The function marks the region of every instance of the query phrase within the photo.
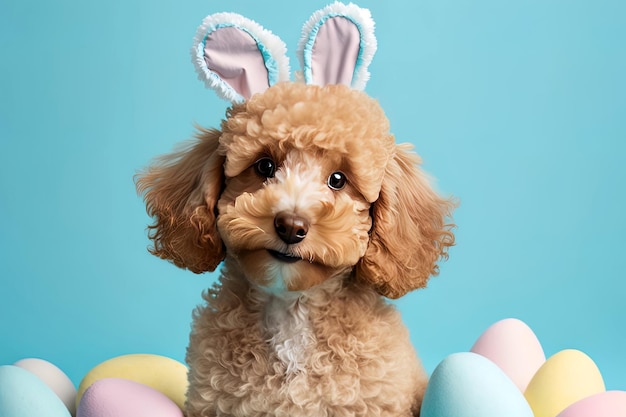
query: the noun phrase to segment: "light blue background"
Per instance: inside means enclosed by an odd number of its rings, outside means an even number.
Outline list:
[[[449,353],[468,350],[483,330],[499,319],[516,316],[531,325],[549,356],[564,348],[579,348],[596,360],[609,388],[626,390],[626,219],[626,170],[624,166],[626,130],[626,2],[605,0],[363,0],[360,4],[373,10],[380,47],[371,67],[372,77],[367,89],[385,108],[399,142],[412,141],[442,192],[456,195],[462,203],[455,216],[458,243],[438,277],[431,280],[429,287],[398,302],[429,373]],[[148,254],[145,227],[149,220],[131,179],[139,168],[193,134],[193,123],[216,127],[228,106],[196,80],[188,52],[195,29],[206,14],[233,10],[254,19],[283,38],[289,46],[292,60],[302,23],[326,2],[169,0],[49,1],[0,0],[0,365],[26,357],[42,357],[60,366],[77,384],[90,368],[109,358],[128,353],[155,353],[183,360],[192,309],[216,275],[195,276]]]

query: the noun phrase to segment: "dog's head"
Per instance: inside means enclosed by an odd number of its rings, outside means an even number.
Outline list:
[[[227,255],[247,279],[259,285],[293,291],[305,290],[339,275],[374,286],[383,295],[394,299],[411,290],[425,286],[429,277],[437,273],[437,264],[454,240],[447,221],[452,205],[433,191],[419,165],[419,158],[404,145],[397,145],[389,130],[389,123],[379,104],[364,93],[343,85],[317,85],[282,81],[257,94],[248,91],[248,99],[230,108],[220,130],[204,130],[186,147],[158,161],[138,177],[137,187],[144,195],[149,213],[156,221],[150,228],[154,254],[197,273],[214,270]]]

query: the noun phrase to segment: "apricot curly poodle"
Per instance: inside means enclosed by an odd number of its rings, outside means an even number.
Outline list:
[[[454,203],[434,192],[409,146],[396,144],[385,115],[378,102],[363,93],[342,85],[317,86],[286,82],[277,84],[228,110],[219,130],[201,130],[195,140],[176,152],[161,158],[137,177],[137,186],[155,223],[149,228],[153,254],[197,273],[214,270],[223,261],[219,283],[202,295],[206,303],[196,308],[186,359],[190,367],[186,417],[233,416],[417,416],[427,379],[398,311],[385,300],[425,286],[454,240],[448,220]]]

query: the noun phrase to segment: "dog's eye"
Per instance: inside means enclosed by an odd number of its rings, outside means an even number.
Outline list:
[[[261,176],[267,178],[271,178],[274,176],[276,168],[275,162],[269,157],[264,157],[255,162],[254,167],[256,172]]]
[[[338,171],[333,173],[329,176],[327,183],[330,188],[334,190],[338,190],[342,189],[345,185],[347,181],[347,179],[344,173]]]

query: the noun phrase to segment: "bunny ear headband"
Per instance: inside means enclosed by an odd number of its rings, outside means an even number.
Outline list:
[[[219,96],[234,103],[241,102],[279,82],[290,80],[289,60],[286,54],[286,46],[281,39],[255,22],[235,13],[220,13],[207,16],[197,30],[192,49],[192,60],[200,78],[208,88],[214,89]],[[377,44],[374,34],[374,24],[369,11],[355,5],[336,2],[314,13],[304,25],[297,52],[303,71],[295,76],[302,79],[307,84],[321,85],[334,84],[344,84],[358,90],[363,90],[369,78],[368,67],[376,50]]]

